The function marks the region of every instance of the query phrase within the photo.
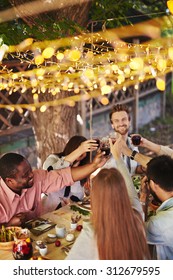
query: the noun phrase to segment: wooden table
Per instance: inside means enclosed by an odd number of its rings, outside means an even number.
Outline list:
[[[70,226],[71,216],[73,212],[70,208],[69,204],[57,210],[43,215],[42,218],[45,218],[50,220],[56,224],[60,223],[65,225],[67,231],[70,230]],[[48,259],[53,260],[61,260],[65,259],[66,255],[66,254],[62,249],[62,247],[67,245],[71,242],[67,242],[65,238],[59,238],[57,239],[61,241],[61,245],[60,247],[56,247],[54,243],[48,244],[48,252],[45,257]],[[48,233],[55,233],[55,228],[53,228],[48,231],[38,236],[31,234],[31,238],[33,239],[33,243],[34,255],[39,255],[39,253],[35,248],[36,243],[34,243],[38,240],[44,240],[47,236]],[[14,260],[12,253],[12,249],[4,250],[0,249],[0,260]],[[75,238],[75,240],[80,233],[80,232],[76,230],[74,231],[73,231]],[[79,222],[79,224],[82,224],[82,218]]]

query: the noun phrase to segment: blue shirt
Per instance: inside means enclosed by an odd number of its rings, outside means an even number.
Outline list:
[[[146,229],[147,239],[149,244],[155,245],[156,249],[157,259],[162,260],[173,260],[173,198],[170,198],[162,203],[160,207],[156,210],[156,215],[151,217],[150,218],[146,223]]]

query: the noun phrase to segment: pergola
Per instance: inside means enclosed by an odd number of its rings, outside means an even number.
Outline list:
[[[134,128],[138,129],[137,125],[138,107],[139,95],[146,95],[151,92],[144,87],[149,83],[154,90],[165,91],[166,85],[165,78],[166,74],[172,72],[173,54],[172,39],[169,26],[172,21],[172,15],[162,17],[123,27],[99,32],[93,32],[67,38],[63,38],[52,41],[35,42],[31,37],[27,39],[16,46],[1,46],[0,52],[2,62],[0,66],[0,106],[1,110],[0,117],[0,123],[1,135],[8,135],[31,127],[30,116],[31,111],[39,110],[44,113],[50,106],[58,106],[64,104],[68,106],[74,106],[76,102],[80,102],[80,110],[84,119],[91,116],[91,114],[109,109],[110,105],[110,100],[116,102],[128,102],[133,99],[135,106],[135,115]],[[61,99],[61,92],[67,91],[69,96]],[[163,95],[163,116],[164,114],[165,95]],[[46,95],[50,98],[40,98]],[[163,34],[167,34],[167,37],[162,37]]]

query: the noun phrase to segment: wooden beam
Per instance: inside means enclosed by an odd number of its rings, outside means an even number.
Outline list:
[[[27,125],[19,126],[15,126],[14,128],[14,126],[8,129],[2,130],[0,130],[0,136],[11,135],[18,132],[21,132],[30,128],[31,128],[33,127],[29,124]]]

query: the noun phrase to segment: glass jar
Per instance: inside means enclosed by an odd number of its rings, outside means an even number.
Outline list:
[[[14,242],[12,251],[14,259],[19,260],[27,260],[31,258],[33,254],[33,248],[32,243],[30,238],[25,238],[27,239],[16,239]]]

